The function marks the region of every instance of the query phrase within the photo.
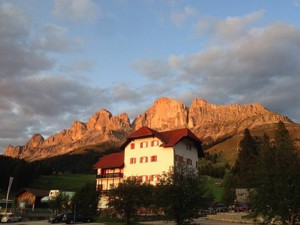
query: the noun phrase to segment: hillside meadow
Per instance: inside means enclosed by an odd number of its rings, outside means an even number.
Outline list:
[[[95,175],[91,174],[73,174],[65,173],[67,174],[63,174],[44,176],[46,175],[40,176],[37,180],[37,181],[30,185],[30,187],[38,189],[57,189],[67,191],[78,191],[81,187],[87,183],[94,183],[95,181]]]
[[[95,182],[95,175],[79,174],[58,174],[60,175],[42,176],[31,186],[32,188],[43,189],[58,189],[68,191],[78,191],[85,183],[90,182],[88,183]],[[214,178],[213,177],[205,176],[207,179],[206,188],[211,191],[215,199],[215,201],[220,202],[223,189],[221,185],[223,180]]]

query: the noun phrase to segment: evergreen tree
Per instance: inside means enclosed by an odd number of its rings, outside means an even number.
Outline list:
[[[227,172],[225,175],[223,185],[222,200],[225,204],[230,205],[234,204],[234,203],[236,196],[235,190],[236,184],[237,183],[236,179],[231,172]]]
[[[294,225],[300,214],[300,189],[298,188],[300,185],[300,161],[297,149],[294,145],[289,133],[282,122],[278,123],[278,128],[275,134],[275,139],[273,145],[270,144],[267,136],[265,135],[263,139],[264,140],[261,145],[261,151],[259,159],[259,165],[257,168],[258,185],[251,195],[251,201],[254,211],[254,215],[260,215],[263,219],[262,224],[268,224],[272,221],[278,221],[282,224]]]
[[[240,142],[239,146],[239,150],[238,157],[232,170],[233,174],[236,178],[237,182],[237,187],[242,188],[251,188],[255,186],[256,181],[255,172],[255,168],[257,163],[258,149],[257,143],[251,135],[249,130],[245,129],[243,138]]]

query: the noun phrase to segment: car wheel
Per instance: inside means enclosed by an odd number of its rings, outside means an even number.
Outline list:
[[[91,221],[92,220],[88,218],[86,221],[86,223],[90,223]]]
[[[11,220],[7,220],[7,223],[11,223]]]

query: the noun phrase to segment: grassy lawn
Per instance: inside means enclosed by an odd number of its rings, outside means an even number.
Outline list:
[[[95,182],[95,176],[93,173],[92,175],[86,174],[58,174],[60,175],[43,176],[39,177],[37,181],[30,186],[31,188],[44,189],[53,190],[57,189],[67,191],[76,191],[78,190],[84,185],[88,182]]]
[[[213,195],[216,202],[221,202],[221,200],[223,189],[222,185],[223,179],[219,179],[207,176],[206,175],[207,181],[207,186],[206,186],[208,190],[211,190]]]

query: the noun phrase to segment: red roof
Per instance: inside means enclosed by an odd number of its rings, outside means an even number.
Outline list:
[[[181,139],[186,138],[187,138],[195,142],[199,142],[200,144],[202,143],[200,139],[193,133],[187,128],[181,128],[183,129],[172,130],[159,133],[163,136],[164,140],[163,146],[166,147],[172,147],[178,143]]]
[[[187,128],[185,128],[173,130],[161,132],[156,131],[150,128],[144,126],[129,135],[127,139],[123,144],[120,149],[125,149],[126,146],[134,139],[149,137],[156,137],[161,140],[163,144],[161,145],[164,147],[173,147],[181,140],[185,138],[189,139],[190,140],[195,143],[196,146],[198,151],[198,156],[200,157],[204,156],[203,151],[201,145],[202,143],[200,139],[192,132]]]
[[[124,167],[124,152],[119,152],[117,153],[113,153],[105,156],[99,159],[99,160],[94,166],[95,169],[100,168],[120,168]]]
[[[136,138],[140,137],[153,136],[153,137],[158,135],[160,133],[148,127],[144,126],[130,134],[127,138]]]

